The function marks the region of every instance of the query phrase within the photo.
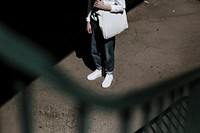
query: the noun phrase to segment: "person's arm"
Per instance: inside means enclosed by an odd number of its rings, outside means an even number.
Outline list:
[[[107,11],[111,11],[111,6],[109,5],[105,5],[103,1],[104,0],[96,0],[94,4],[94,7],[98,8],[98,9]]]
[[[106,3],[103,3],[103,0],[96,0],[94,4],[95,7],[102,10],[113,12],[120,12],[124,11],[125,7],[126,9],[125,0],[115,0],[115,4],[110,5]]]
[[[90,20],[91,11],[90,11],[87,16],[86,19],[87,22],[91,21]]]
[[[86,31],[90,34],[92,33],[92,27],[90,21],[87,21]]]
[[[126,6],[125,0],[115,0],[115,4],[113,5],[111,5],[111,12],[123,12],[125,10]]]
[[[89,34],[92,33],[92,28],[90,22],[90,16],[92,11],[90,11],[87,16],[86,19],[87,23],[86,28],[86,30]]]

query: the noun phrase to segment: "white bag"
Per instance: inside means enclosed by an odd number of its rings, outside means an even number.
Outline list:
[[[124,9],[123,13],[112,13],[108,11],[99,10],[99,14],[98,16],[100,29],[102,30],[103,35],[104,39],[108,39],[119,34],[123,31],[128,28],[128,25],[126,12]]]

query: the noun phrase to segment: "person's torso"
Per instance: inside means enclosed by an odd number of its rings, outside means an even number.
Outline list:
[[[104,4],[107,5],[114,5],[115,4],[115,0],[103,0]]]
[[[98,12],[99,10],[95,8],[93,8],[93,10],[91,14],[91,18],[96,21],[98,20],[97,16],[99,13]],[[108,6],[116,4],[115,1],[116,0],[103,0],[103,3]]]

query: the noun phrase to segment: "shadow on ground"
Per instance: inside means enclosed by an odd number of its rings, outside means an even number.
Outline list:
[[[6,25],[13,29],[13,30],[31,40],[41,46],[45,49],[56,58],[57,62],[64,58],[72,52],[75,51],[78,58],[82,58],[83,61],[88,68],[92,70],[94,69],[94,65],[92,59],[90,55],[90,37],[86,31],[86,23],[85,18],[88,12],[88,1],[85,0],[81,1],[71,1],[66,3],[58,1],[43,3],[32,2],[28,3],[23,3],[23,7],[19,2],[12,5],[8,4],[6,5],[8,6],[7,10],[12,9],[13,12],[8,12],[1,16],[1,22]],[[4,86],[3,92],[0,97],[1,97],[0,106],[17,93],[17,90],[14,89],[14,84],[17,80],[21,80],[27,84],[28,84],[37,77],[31,77],[21,73],[4,64],[0,62],[0,70],[2,79],[1,80],[1,86]],[[142,1],[138,0],[134,1],[128,0],[127,3],[127,11],[134,7]],[[5,3],[3,7],[6,7]]]

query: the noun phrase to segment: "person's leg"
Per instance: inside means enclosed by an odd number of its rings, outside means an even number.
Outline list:
[[[106,73],[104,81],[102,82],[102,86],[103,88],[107,88],[110,87],[111,84],[113,79],[114,66],[115,60],[114,61],[115,55],[114,57],[115,43],[115,37],[112,38],[107,40],[106,39],[105,47],[104,45],[105,51],[105,73]]]
[[[115,48],[115,37],[111,38],[107,40],[106,41],[105,46],[104,44],[105,56],[105,72],[110,74],[113,73],[114,69],[114,65],[115,61],[114,58],[115,58],[114,54]]]
[[[101,60],[99,47],[97,42],[98,40],[97,41],[98,37],[97,39],[98,35],[98,29],[97,29],[98,27],[97,22],[93,22],[93,21],[91,22],[92,26],[93,30],[92,28],[91,44],[91,54],[93,58],[94,64],[95,62],[96,70],[87,76],[88,81],[89,80],[93,80],[97,79],[97,78],[102,76],[102,71]]]
[[[92,23],[92,29],[93,27],[92,31],[93,30],[91,38],[91,54],[93,58],[95,65],[97,69],[101,69],[101,60],[99,47],[98,44],[99,46],[98,41],[98,37],[97,39],[98,35],[98,27],[97,22],[93,22],[92,20],[91,25]]]

